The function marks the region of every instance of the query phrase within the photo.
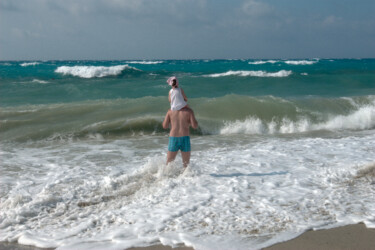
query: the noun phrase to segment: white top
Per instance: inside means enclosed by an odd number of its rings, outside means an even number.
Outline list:
[[[186,106],[187,104],[187,103],[184,99],[180,88],[172,88],[169,93],[170,93],[171,103],[171,110],[179,110]]]

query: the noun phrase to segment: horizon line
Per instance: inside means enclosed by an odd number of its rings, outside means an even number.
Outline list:
[[[213,59],[205,58],[183,59],[163,59],[159,58],[155,59],[11,59],[13,60],[0,59],[0,62],[19,62],[21,61],[26,62],[39,61],[37,62],[58,61],[132,61],[156,61],[160,60],[165,61],[177,61],[200,60],[212,60],[210,61],[219,60],[318,60],[347,59],[356,60],[371,59],[375,59],[375,57],[326,57],[322,58],[316,57],[307,58],[309,57],[302,58],[296,57],[298,58],[219,58]]]

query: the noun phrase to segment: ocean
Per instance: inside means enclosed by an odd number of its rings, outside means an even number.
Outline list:
[[[375,59],[315,59],[183,60],[51,61],[0,61],[0,242],[17,242],[21,244],[62,249],[119,249],[158,244],[174,246],[182,244],[199,249],[257,249],[295,237],[309,229],[329,228],[362,222],[368,227],[375,228]],[[199,123],[199,128],[191,131],[192,156],[190,166],[184,171],[180,156],[171,165],[165,166],[168,140],[168,130],[164,130],[161,124],[169,107],[167,78],[174,75],[178,78]]]

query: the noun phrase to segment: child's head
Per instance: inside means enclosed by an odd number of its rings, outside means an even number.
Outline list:
[[[167,81],[168,85],[172,86],[173,87],[178,87],[178,81],[176,77],[174,76],[170,77]]]

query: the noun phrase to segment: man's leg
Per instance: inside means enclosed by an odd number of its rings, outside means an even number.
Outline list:
[[[177,155],[178,151],[175,152],[169,151],[167,153],[167,162],[166,164],[170,163],[170,162],[174,161]]]
[[[183,166],[186,168],[190,161],[190,157],[191,153],[190,151],[186,152],[181,151],[182,160],[183,162]]]

